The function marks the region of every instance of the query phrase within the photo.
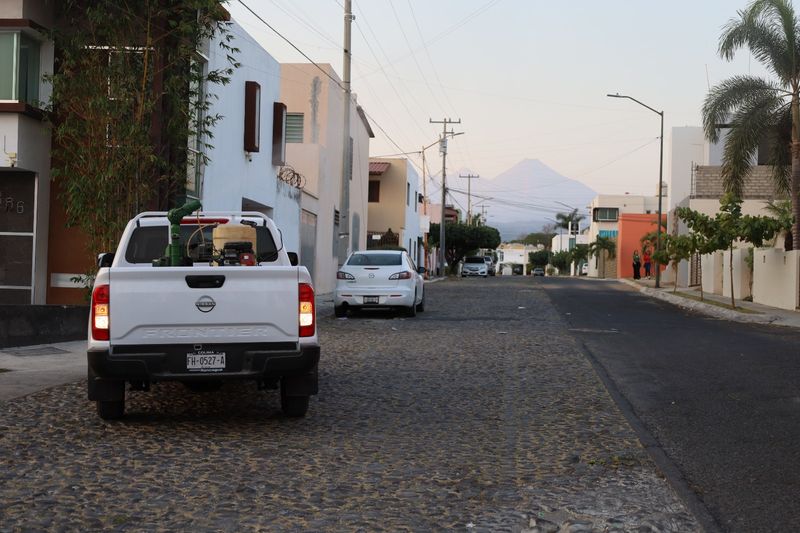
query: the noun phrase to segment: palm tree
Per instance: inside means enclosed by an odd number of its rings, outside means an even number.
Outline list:
[[[785,232],[784,241],[784,250],[789,251],[793,249],[792,226],[792,206],[790,201],[786,200],[770,200],[764,208],[771,216],[779,221],[781,226],[781,231]]]
[[[557,223],[557,227],[565,229],[571,232],[573,225],[578,225],[578,223],[586,218],[584,214],[579,214],[577,207],[568,213],[556,213],[555,218]]]
[[[713,143],[719,140],[719,124],[730,124],[730,130],[726,140],[723,155],[722,175],[727,191],[740,197],[760,142],[765,139],[774,141],[768,162],[773,165],[773,176],[778,190],[783,193],[789,192],[793,213],[792,230],[794,249],[800,248],[800,29],[791,0],[754,0],[750,5],[727,23],[720,38],[719,53],[722,58],[731,60],[739,49],[745,48],[775,76],[773,81],[750,75],[738,75],[723,81],[711,89],[703,105],[703,123],[706,137]]]
[[[588,245],[582,244],[577,244],[570,252],[570,260],[572,264],[575,264],[575,274],[580,275],[578,268],[582,262],[588,261],[589,254]]]
[[[590,256],[601,257],[603,258],[603,262],[602,277],[605,278],[605,259],[606,257],[610,259],[615,257],[616,253],[616,245],[615,241],[608,237],[598,236],[596,240],[589,244],[588,251]]]

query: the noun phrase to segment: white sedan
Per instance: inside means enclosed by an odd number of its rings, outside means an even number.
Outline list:
[[[334,293],[334,304],[335,316],[344,317],[350,308],[394,308],[403,310],[406,316],[415,316],[417,311],[424,311],[425,298],[423,276],[424,268],[417,268],[413,261],[405,251],[384,250],[354,251],[337,273],[337,281]]]

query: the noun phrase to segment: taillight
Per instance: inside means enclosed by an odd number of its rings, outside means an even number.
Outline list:
[[[336,275],[337,279],[342,280],[354,280],[355,278],[352,274],[342,271],[338,271]]]
[[[314,291],[310,284],[303,283],[299,283],[299,337],[309,337],[315,335],[315,314]]]
[[[412,273],[408,271],[402,271],[404,272],[399,272],[391,275],[391,276],[387,279],[392,280],[411,279],[412,275]]]
[[[96,340],[109,340],[110,312],[110,285],[105,284],[96,286],[95,287],[92,294],[91,323],[92,338]]]

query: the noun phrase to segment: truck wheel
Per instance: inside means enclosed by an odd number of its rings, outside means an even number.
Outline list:
[[[304,417],[308,410],[310,397],[308,395],[302,396],[288,396],[285,391],[285,388],[282,383],[281,388],[281,409],[285,416],[290,417]]]
[[[114,420],[122,418],[124,416],[125,402],[124,400],[112,401],[96,401],[98,416],[104,420]]]
[[[339,306],[334,306],[334,311],[335,317],[339,318],[346,317],[347,315],[347,308],[343,305]]]

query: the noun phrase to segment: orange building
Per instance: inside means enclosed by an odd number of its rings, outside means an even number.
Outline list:
[[[642,257],[642,249],[641,238],[647,234],[657,230],[657,214],[639,214],[623,213],[619,215],[616,255],[617,278],[633,278],[633,252],[637,250]],[[662,218],[663,224],[666,224],[667,218],[665,214]],[[641,275],[644,276],[644,266],[642,261]]]

